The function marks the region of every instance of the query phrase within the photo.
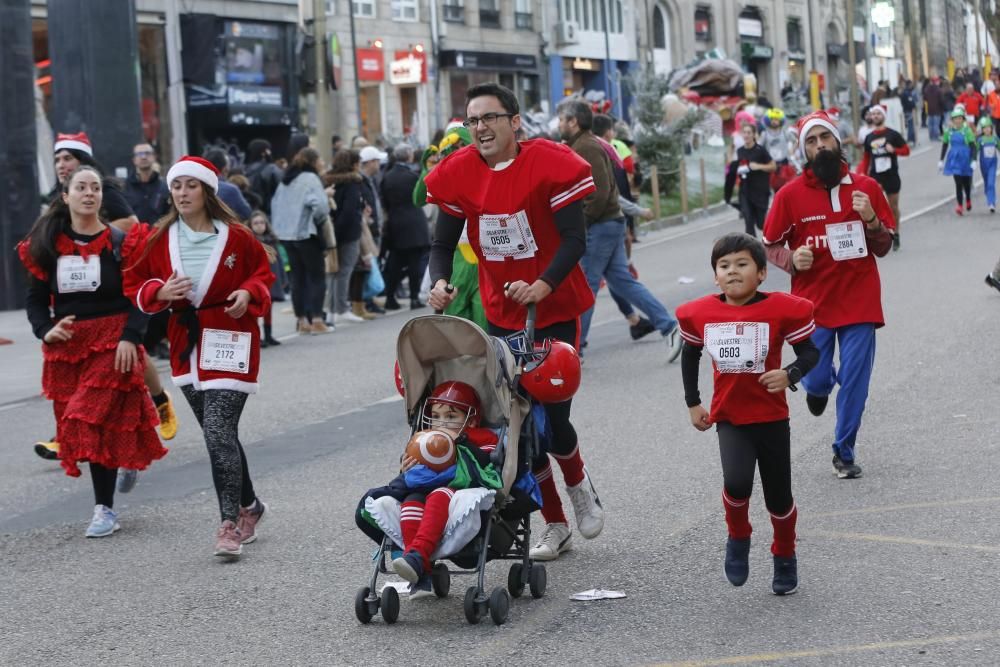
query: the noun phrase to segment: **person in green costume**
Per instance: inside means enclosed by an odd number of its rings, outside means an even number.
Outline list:
[[[478,287],[478,260],[469,243],[467,236],[464,232],[454,256],[451,283],[456,287],[458,296],[446,307],[445,313],[473,321],[481,328],[486,330],[487,322]],[[448,126],[442,139],[437,146],[429,146],[424,152],[421,159],[422,173],[413,193],[413,203],[419,207],[426,205],[426,192],[425,177],[439,160],[473,142],[467,128],[456,122]]]

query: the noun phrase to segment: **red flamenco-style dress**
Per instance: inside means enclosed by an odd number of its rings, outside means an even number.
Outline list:
[[[128,374],[114,369],[117,346],[121,340],[140,344],[145,327],[145,317],[132,306],[121,290],[121,265],[126,265],[137,244],[127,238],[122,244],[120,261],[115,257],[111,228],[93,237],[70,238],[68,230],[60,232],[55,242],[59,258],[76,255],[86,262],[95,255],[100,265],[100,285],[97,290],[60,293],[60,280],[34,262],[26,240],[18,246],[19,258],[31,274],[28,301],[28,313],[36,334],[41,340],[58,320],[68,315],[77,315],[72,327],[73,335],[68,341],[42,344],[44,360],[42,382],[43,395],[53,401],[61,464],[69,476],[80,476],[79,462],[92,462],[111,469],[120,468],[143,470],[167,453],[156,432],[158,415],[144,383],[145,355],[141,354]]]

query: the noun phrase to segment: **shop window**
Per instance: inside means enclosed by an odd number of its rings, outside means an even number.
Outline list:
[[[743,9],[739,15],[738,20],[738,31],[741,41],[759,44],[764,42],[764,32],[762,15],[758,8],[750,6]]]
[[[538,76],[525,74],[520,76],[521,82],[521,106],[523,112],[525,110],[530,111],[539,104],[541,100]]]
[[[794,19],[789,19],[787,25],[787,31],[788,51],[802,52],[803,50],[801,22],[796,18]]]
[[[500,17],[499,0],[480,0],[480,8],[479,12],[480,20],[480,26],[487,28],[501,28]]]
[[[667,49],[665,17],[662,7],[656,6],[653,13],[653,45],[654,49]]]
[[[375,18],[376,14],[376,0],[352,0],[354,17],[367,18]]]
[[[695,22],[695,36],[698,41],[704,41],[708,42],[712,41],[712,19],[711,8],[704,6],[700,6],[695,9],[694,24]]]
[[[372,140],[382,134],[381,115],[381,95],[380,86],[377,85],[361,87],[360,92],[360,107],[361,115],[362,135]]]
[[[464,0],[446,0],[442,6],[443,12],[443,20],[447,22],[458,23],[465,23]]]
[[[417,21],[419,17],[418,10],[418,4],[417,0],[392,0],[391,4],[392,18],[397,21]]]

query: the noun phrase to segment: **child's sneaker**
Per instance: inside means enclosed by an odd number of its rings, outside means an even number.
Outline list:
[[[120,525],[117,519],[117,512],[101,504],[95,506],[92,519],[84,535],[89,538],[95,538],[109,536],[120,529]]]
[[[119,468],[117,472],[116,485],[117,492],[122,493],[128,493],[132,491],[137,483],[138,471],[136,470],[125,468]]]
[[[240,533],[242,544],[248,544],[254,542],[257,538],[255,531],[256,526],[261,522],[268,508],[267,505],[258,499],[255,499],[254,505],[249,508],[240,508],[237,524],[237,528]]]
[[[993,205],[992,204],[989,208],[989,211],[991,214],[995,213],[996,207]]]
[[[423,575],[415,582],[410,584],[409,589],[409,600],[415,600],[435,596],[431,575]]]
[[[772,588],[774,594],[781,596],[796,593],[798,581],[797,572],[797,560],[794,555],[789,558],[773,556],[774,570]]]
[[[423,575],[423,560],[421,556],[414,551],[408,551],[401,557],[394,560],[392,564],[396,574],[412,584],[416,584]]]
[[[959,216],[963,216],[963,212],[962,205],[958,204],[955,209],[955,213]]]
[[[750,538],[742,539],[727,538],[726,551],[724,566],[725,573],[728,580],[734,586],[743,586],[747,580],[749,572],[749,567],[748,558],[751,542]]]
[[[214,555],[226,560],[234,561],[239,559],[242,553],[242,545],[239,531],[235,523],[229,520],[224,520],[218,531]]]

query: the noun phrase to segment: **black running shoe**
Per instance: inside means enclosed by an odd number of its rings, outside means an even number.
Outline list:
[[[726,551],[724,568],[726,576],[729,582],[735,586],[742,586],[747,580],[749,572],[749,567],[748,558],[751,542],[750,538],[742,539],[727,538]]]
[[[993,277],[992,274],[987,274],[985,278],[985,283],[990,286],[1000,291],[1000,281]]]
[[[792,594],[796,592],[798,583],[797,570],[797,560],[795,556],[789,558],[773,556],[774,571],[772,586],[773,593],[780,596]]]
[[[638,323],[629,327],[630,335],[633,340],[638,340],[642,338],[656,330],[651,321],[644,317],[640,317]]]
[[[839,479],[854,479],[862,476],[862,468],[853,461],[845,461],[835,454],[832,461],[835,473]]]
[[[810,412],[815,416],[821,416],[825,410],[830,396],[819,396],[806,393],[806,401]]]

